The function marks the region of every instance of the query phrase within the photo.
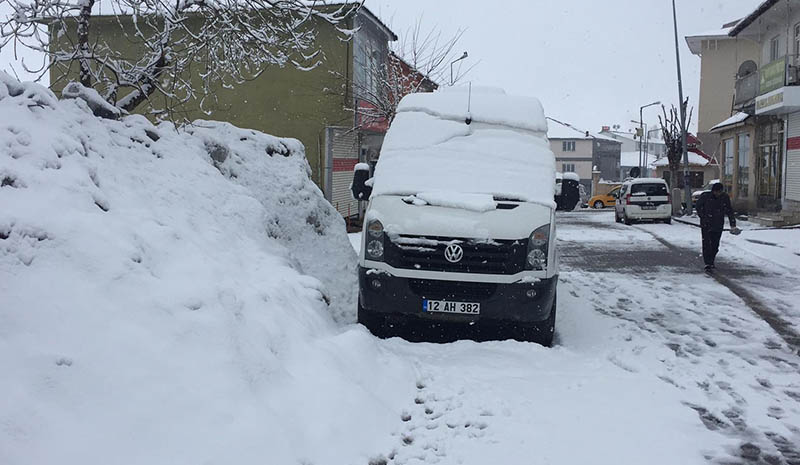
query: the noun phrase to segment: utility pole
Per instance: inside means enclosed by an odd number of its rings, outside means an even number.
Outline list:
[[[692,213],[693,209],[691,194],[688,153],[687,141],[686,112],[686,104],[684,100],[683,94],[680,62],[679,43],[677,25],[677,18],[675,0],[672,1],[674,32],[677,72],[679,97],[682,147],[684,166],[684,201],[686,206],[684,211],[684,215],[688,215]]]

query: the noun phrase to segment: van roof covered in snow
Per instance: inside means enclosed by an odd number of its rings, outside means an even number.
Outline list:
[[[485,87],[453,87],[434,93],[418,93],[410,94],[403,98],[398,106],[397,112],[423,112],[444,119],[448,119],[463,122],[469,116],[473,122],[500,125],[541,133],[547,133],[547,125],[542,105],[538,99],[531,97],[508,95],[501,89]]]
[[[545,137],[546,122],[541,104],[535,98],[511,96],[501,91],[472,90],[472,124],[465,124],[468,93],[455,91],[414,94],[404,97],[399,106],[398,113],[386,135],[375,174],[373,195],[412,195],[421,193],[442,192],[450,194],[480,194],[492,197],[538,203],[552,207],[554,194],[555,158]]]

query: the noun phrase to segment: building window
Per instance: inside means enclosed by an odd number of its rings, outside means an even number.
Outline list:
[[[575,172],[575,164],[565,163],[566,164],[562,164],[562,173],[573,172]]]
[[[723,140],[723,175],[725,180],[729,181],[732,179],[734,162],[734,138],[730,138]]]
[[[575,141],[563,141],[562,144],[562,151],[567,152],[574,152],[576,147],[576,145]]]
[[[779,36],[775,36],[777,37],[772,38],[770,42],[770,62],[777,60],[779,57],[779,47],[780,43],[779,40]]]
[[[749,163],[750,141],[750,135],[745,133],[738,135],[738,155],[737,196],[741,198],[746,198],[749,194]]]

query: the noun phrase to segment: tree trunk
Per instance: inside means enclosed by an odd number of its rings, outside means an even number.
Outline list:
[[[166,69],[167,65],[166,51],[163,50],[157,61],[153,64],[151,73],[143,76],[140,80],[139,87],[117,102],[117,107],[130,113],[153,94],[157,88],[156,84]]]
[[[79,60],[79,75],[81,84],[86,87],[91,87],[92,84],[91,79],[90,57],[89,36],[90,21],[95,0],[84,0],[78,17],[77,32]]]

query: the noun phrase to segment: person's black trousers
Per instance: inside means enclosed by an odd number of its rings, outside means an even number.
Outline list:
[[[719,245],[722,234],[722,231],[713,231],[706,229],[702,229],[702,252],[705,265],[713,265],[719,249]]]

